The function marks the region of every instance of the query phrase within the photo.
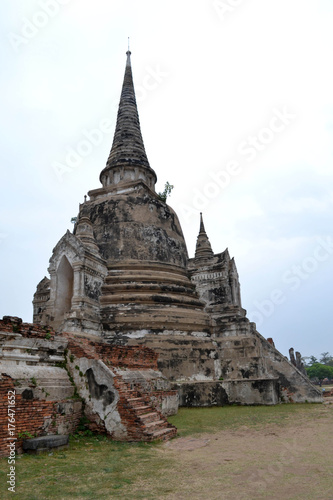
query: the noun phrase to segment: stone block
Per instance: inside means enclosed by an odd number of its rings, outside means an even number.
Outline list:
[[[59,450],[68,447],[69,439],[69,435],[50,435],[48,436],[43,436],[35,438],[28,439],[23,441],[23,451],[30,454],[37,454],[47,452],[52,449],[56,449]]]

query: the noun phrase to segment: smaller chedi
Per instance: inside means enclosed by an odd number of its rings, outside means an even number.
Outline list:
[[[235,262],[227,250],[220,253],[213,253],[201,215],[195,257],[189,258],[180,223],[176,214],[158,195],[155,190],[157,175],[149,163],[142,138],[133,82],[130,55],[128,50],[125,72],[113,142],[107,162],[100,174],[101,187],[88,192],[88,198],[80,207],[73,233],[68,231],[57,244],[50,259],[49,278],[45,277],[38,285],[34,298],[34,323],[51,326],[58,332],[102,339],[112,346],[144,346],[154,350],[158,355],[158,368],[178,392],[180,405],[195,406],[235,403],[246,404],[274,404],[284,401],[302,402],[321,401],[321,395],[298,366],[290,362],[270,343],[257,332],[256,325],[248,320],[242,307],[238,273]]]

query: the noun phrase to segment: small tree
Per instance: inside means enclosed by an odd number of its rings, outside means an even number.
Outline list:
[[[323,352],[325,353],[321,353],[321,357],[319,361],[321,363],[325,365],[329,365],[333,358],[332,357],[329,353],[330,352]]]
[[[167,198],[171,193],[171,192],[174,187],[173,185],[169,184],[169,182],[166,182],[165,187],[163,192],[159,192],[158,195],[161,201],[166,202]]]
[[[318,379],[321,386],[321,384],[323,379],[325,378],[329,378],[329,379],[333,378],[333,367],[327,366],[323,364],[319,363],[314,363],[313,365],[306,368],[307,373],[310,379]]]
[[[314,356],[310,356],[309,359],[308,365],[311,366],[314,364],[318,363],[318,361],[316,357]]]

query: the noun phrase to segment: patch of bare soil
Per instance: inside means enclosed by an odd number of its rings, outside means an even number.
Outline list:
[[[171,500],[200,499],[212,500],[216,499],[251,500],[269,499],[274,500],[333,500],[333,402],[325,399],[325,404],[316,406],[309,412],[301,413],[296,422],[291,418],[281,425],[271,424],[258,430],[244,426],[236,430],[218,432],[217,434],[202,434],[195,437],[179,438],[165,444],[159,451],[167,458],[173,458],[178,467],[167,474],[165,480],[168,486],[166,494],[158,497]]]

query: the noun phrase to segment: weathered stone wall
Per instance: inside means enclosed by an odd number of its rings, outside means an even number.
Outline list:
[[[218,381],[204,382],[186,382],[179,384],[175,384],[173,387],[179,391],[179,405],[185,407],[198,407],[223,406],[229,404],[229,400],[228,395],[222,385],[222,382]]]
[[[262,344],[262,356],[267,372],[271,374],[271,376],[278,378],[280,386],[280,395],[282,402],[301,403],[308,402],[315,403],[320,403],[323,401],[321,391],[311,383],[308,377],[297,368],[272,345],[257,332],[256,335],[260,340]]]
[[[96,241],[102,257],[107,261],[113,262],[121,260],[152,261],[176,265],[185,268],[188,256],[182,230],[177,216],[171,208],[160,200],[156,194],[149,190],[143,182],[138,182],[129,193],[107,196],[103,189],[88,192],[92,201],[88,201],[80,206],[80,217],[88,217],[93,224]]]
[[[138,335],[131,339],[126,340],[131,344],[140,344],[145,345],[154,350],[158,355],[158,368],[170,382],[190,380],[195,381],[214,380],[219,379],[221,372],[221,364],[219,358],[218,352],[209,334],[202,332],[193,332],[190,334],[187,332],[179,332],[164,331],[154,334]]]
[[[218,406],[222,406],[230,404],[251,405],[272,405],[280,403],[280,390],[278,379],[253,379],[251,380],[242,379],[238,380],[226,380],[206,382],[195,382],[191,383],[187,382],[173,386],[179,390],[179,405],[187,407]]]
[[[322,402],[322,396],[320,392],[310,381],[306,375],[302,373],[267,340],[256,331],[256,325],[247,319],[235,316],[227,320],[221,321],[218,327],[215,340],[221,361],[222,375],[225,382],[230,384],[226,388],[231,402],[243,404],[275,404],[279,402]],[[255,389],[250,397],[250,386]]]

